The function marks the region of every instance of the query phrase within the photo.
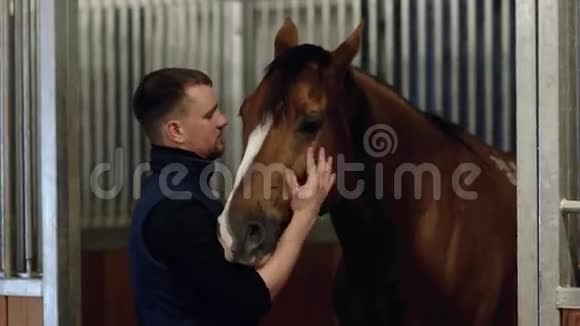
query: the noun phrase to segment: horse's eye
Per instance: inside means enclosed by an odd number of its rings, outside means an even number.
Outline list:
[[[320,129],[321,125],[321,120],[317,118],[309,117],[307,117],[302,120],[299,127],[299,131],[304,133],[311,134],[316,132]]]

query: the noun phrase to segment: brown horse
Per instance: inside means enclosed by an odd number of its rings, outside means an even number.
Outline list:
[[[515,168],[513,157],[490,147],[461,128],[417,110],[394,90],[350,65],[360,47],[362,24],[332,52],[311,44],[298,44],[298,33],[292,21],[287,19],[275,38],[275,56],[261,82],[240,108],[245,150],[233,190],[219,219],[219,236],[229,261],[252,265],[263,263],[274,249],[280,234],[292,216],[285,190],[282,169],[291,168],[301,180],[305,180],[305,153],[308,145],[321,146],[334,158],[337,180],[322,209],[322,213],[329,212],[342,249],[342,260],[336,281],[335,310],[342,325],[516,325],[516,205]]]

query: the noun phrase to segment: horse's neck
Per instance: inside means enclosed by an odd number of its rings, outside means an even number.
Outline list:
[[[411,216],[416,216],[422,208],[417,201],[409,198],[396,199],[394,178],[397,168],[407,164],[419,165],[425,162],[437,162],[432,159],[444,150],[449,150],[450,143],[445,134],[435,128],[429,120],[410,106],[404,99],[366,75],[354,70],[354,81],[361,93],[356,96],[365,98],[357,100],[358,107],[354,110],[362,110],[353,114],[352,132],[354,153],[352,159],[365,165],[360,175],[364,180],[364,193],[360,196],[341,201],[334,213],[336,231],[342,243],[352,245],[353,254],[360,255],[361,250],[367,252],[374,247],[381,251],[386,250],[383,241],[390,241],[390,252],[395,253],[398,244],[397,237],[403,235]],[[380,142],[373,145],[371,128],[382,135],[383,147]],[[400,189],[411,189],[414,185],[414,178],[400,179],[404,183]],[[389,152],[379,155],[381,151],[391,148]],[[364,101],[366,109],[360,107]]]

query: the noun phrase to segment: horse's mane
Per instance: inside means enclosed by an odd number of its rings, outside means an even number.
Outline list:
[[[389,84],[384,82],[377,77],[357,67],[353,67],[354,70],[370,78],[380,86],[390,90],[393,94],[406,103],[408,107],[418,114],[422,116],[438,130],[442,132],[447,136],[463,145],[466,149],[473,153],[477,157],[486,161],[476,149],[473,148],[473,144],[470,144],[465,137],[470,134],[465,127],[450,121],[446,120],[439,116],[430,112],[421,110],[404,97],[401,94],[400,90]]]

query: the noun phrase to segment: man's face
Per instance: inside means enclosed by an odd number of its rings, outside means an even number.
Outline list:
[[[186,93],[189,97],[186,106],[182,121],[183,130],[185,137],[185,146],[190,150],[207,159],[216,159],[222,155],[225,147],[223,137],[223,129],[228,123],[226,118],[219,109],[217,96],[214,92],[212,87],[205,85],[198,85],[186,87]]]

